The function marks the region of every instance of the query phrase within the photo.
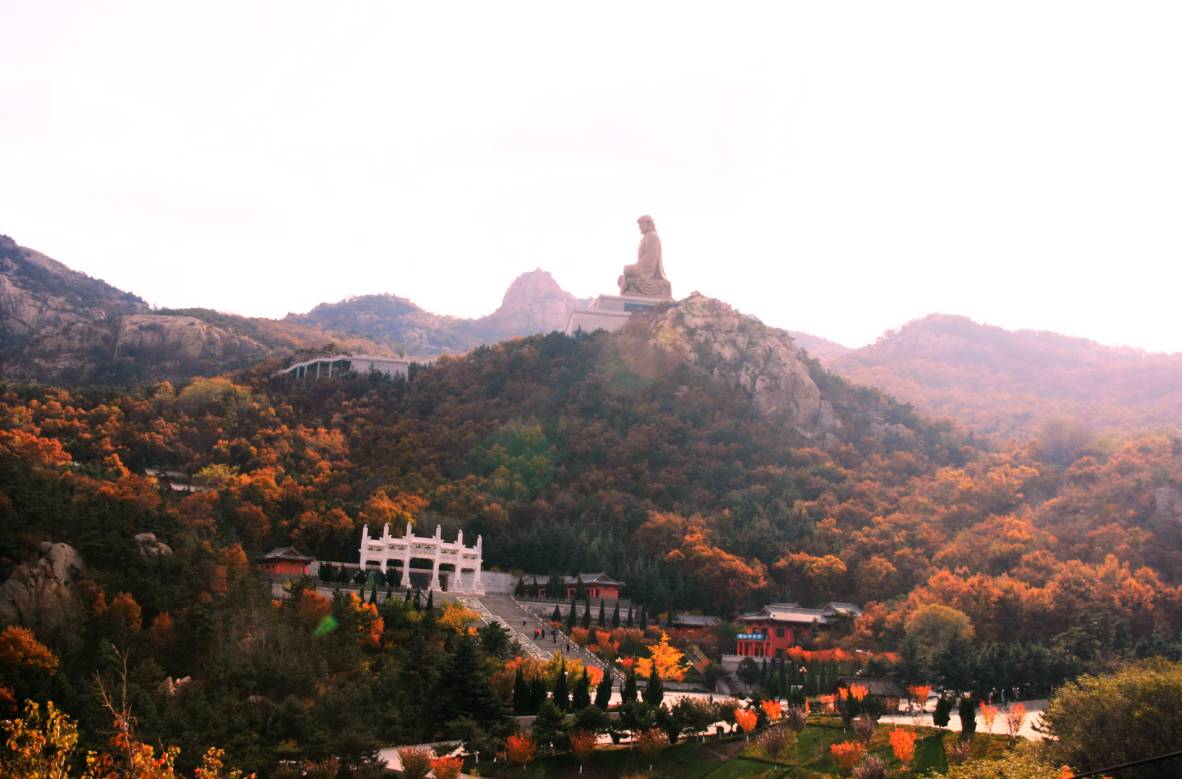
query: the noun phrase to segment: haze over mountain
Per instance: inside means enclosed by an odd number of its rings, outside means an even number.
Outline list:
[[[1182,354],[1162,354],[1102,345],[1090,340],[1041,331],[1011,331],[953,315],[933,314],[889,332],[871,345],[851,350],[837,344],[801,334],[794,334],[799,344],[838,373],[855,382],[872,385],[931,414],[953,418],[973,431],[994,436],[1012,436],[1038,429],[1050,420],[1068,419],[1097,433],[1107,430],[1176,427],[1182,419]]]
[[[548,272],[538,269],[522,274],[509,286],[497,311],[475,320],[436,314],[393,294],[362,295],[276,320],[236,316],[203,309],[181,310],[154,309],[137,296],[77,272],[4,236],[0,243],[0,377],[85,383],[185,377],[242,368],[268,357],[284,359],[303,352],[331,349],[427,357],[466,351],[478,345],[562,329],[572,308],[589,303],[562,289]],[[1011,331],[952,315],[934,314],[885,333],[877,342],[855,350],[809,333],[792,332],[796,345],[847,379],[879,388],[933,416],[947,416],[975,432],[997,438],[1029,434],[1053,419],[1064,418],[1093,432],[1173,426],[1182,418],[1182,355],[1155,354],[1042,331]]]
[[[475,320],[429,313],[408,300],[390,294],[357,296],[335,303],[324,303],[304,314],[288,314],[286,321],[334,329],[389,343],[400,351],[411,355],[424,356],[465,350],[481,344],[498,342],[509,338],[564,329],[570,313],[575,307],[588,304],[589,300],[579,299],[562,289],[548,272],[538,269],[518,276],[506,291],[501,304],[493,313]]]

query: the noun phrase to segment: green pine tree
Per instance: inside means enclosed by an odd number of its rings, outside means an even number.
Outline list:
[[[569,709],[570,705],[568,681],[565,665],[565,661],[561,653],[559,653],[559,669],[555,681],[553,692],[553,702],[561,711],[565,711]]]
[[[438,714],[436,722],[445,722],[462,714],[472,718],[484,728],[497,726],[502,722],[503,716],[501,700],[490,683],[483,655],[474,639],[466,635],[457,637],[454,651],[444,673],[440,676],[434,697]]]
[[[657,671],[655,662],[647,681],[647,685],[643,695],[643,698],[645,702],[655,707],[660,705],[664,697],[663,684]]]
[[[634,627],[634,617],[633,610],[630,606],[627,616],[625,626],[630,629]]]
[[[582,627],[585,629],[590,629],[592,619],[589,601],[586,600],[584,612],[582,618]]]
[[[548,697],[548,691],[544,675],[540,674],[529,680],[529,706],[527,713],[533,714],[537,712],[542,704]]]
[[[577,623],[576,602],[572,597],[566,623],[566,630],[569,635]]]
[[[648,622],[647,610],[645,606],[642,605],[640,609],[639,622],[639,628],[642,632],[647,630]]]
[[[557,623],[561,623],[562,620],[560,608],[558,604],[555,604],[554,609],[551,615],[551,621]]]
[[[590,679],[585,666],[582,674],[576,682],[572,693],[571,700],[572,710],[579,711],[584,709],[591,704],[590,685]]]
[[[553,749],[562,745],[566,737],[566,727],[565,716],[562,710],[552,701],[546,700],[541,706],[533,724],[532,734],[537,744]]]
[[[621,692],[622,698],[621,705],[626,705],[637,701],[638,684],[635,669],[630,669]]]
[[[607,711],[609,706],[612,692],[612,676],[610,670],[605,670],[604,674],[596,689],[594,705],[603,711]]]
[[[614,629],[619,628],[621,623],[619,602],[618,599],[615,603],[611,619],[611,627]]]
[[[606,627],[606,623],[605,602],[601,597],[600,601],[597,620],[597,625],[602,628]]]
[[[514,714],[521,715],[528,714],[531,708],[530,703],[530,692],[521,668],[519,665],[515,673],[512,702],[512,706]]]

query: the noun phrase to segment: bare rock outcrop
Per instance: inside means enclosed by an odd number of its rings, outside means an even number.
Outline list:
[[[159,540],[154,533],[148,532],[135,534],[134,539],[140,554],[146,557],[152,557],[171,556],[173,552],[172,548],[167,544]]]
[[[40,546],[41,556],[36,562],[19,564],[5,583],[0,586],[0,624],[20,624],[42,631],[53,632],[74,622],[81,617],[81,605],[76,595],[74,586],[80,573],[86,568],[78,552],[69,544],[45,542]]]
[[[195,317],[175,315],[137,314],[120,319],[115,349],[115,358],[133,355],[157,355],[163,358],[196,362],[222,359],[229,355],[244,356],[254,359],[263,357],[267,351],[261,344],[209,324]]]
[[[731,386],[747,393],[758,411],[767,418],[785,422],[808,437],[837,430],[841,424],[830,403],[824,399],[788,332],[766,326],[756,318],[742,314],[721,301],[695,293],[674,305],[654,310],[647,322],[650,340],[687,363],[701,368]]]

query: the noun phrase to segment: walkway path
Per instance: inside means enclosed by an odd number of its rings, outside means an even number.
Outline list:
[[[508,629],[528,655],[547,662],[556,652],[561,651],[568,657],[579,660],[588,665],[603,669],[604,665],[598,658],[573,642],[560,631],[552,638],[550,624],[527,613],[512,597],[505,595],[486,595],[482,596],[456,595],[457,600],[478,613],[486,623],[495,620]],[[534,629],[544,630],[544,638],[534,639]]]
[[[1040,722],[1047,703],[1046,699],[1019,701],[1027,710],[1026,719],[1018,735],[1029,740],[1035,741],[1044,739],[1045,735],[1035,730],[1034,726]],[[924,713],[913,715],[903,714],[882,716],[880,722],[933,726],[931,711],[934,709],[934,703],[930,703]],[[985,727],[985,723],[978,710],[976,732],[981,733],[1008,734],[1005,712],[998,704],[998,713],[991,729]],[[947,729],[958,732],[962,729],[960,717],[954,709]]]

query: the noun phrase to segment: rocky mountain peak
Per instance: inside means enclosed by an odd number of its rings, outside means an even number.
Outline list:
[[[831,404],[822,395],[792,338],[787,332],[766,326],[755,317],[743,314],[719,300],[694,293],[678,303],[655,309],[646,320],[648,339],[665,352],[720,379],[732,388],[748,394],[758,412],[770,419],[786,423],[808,436],[832,432],[841,426]]]
[[[563,329],[572,310],[587,303],[562,289],[549,272],[538,268],[517,277],[506,290],[499,308],[491,314],[475,321],[476,330],[486,330],[489,334],[504,337]]]

